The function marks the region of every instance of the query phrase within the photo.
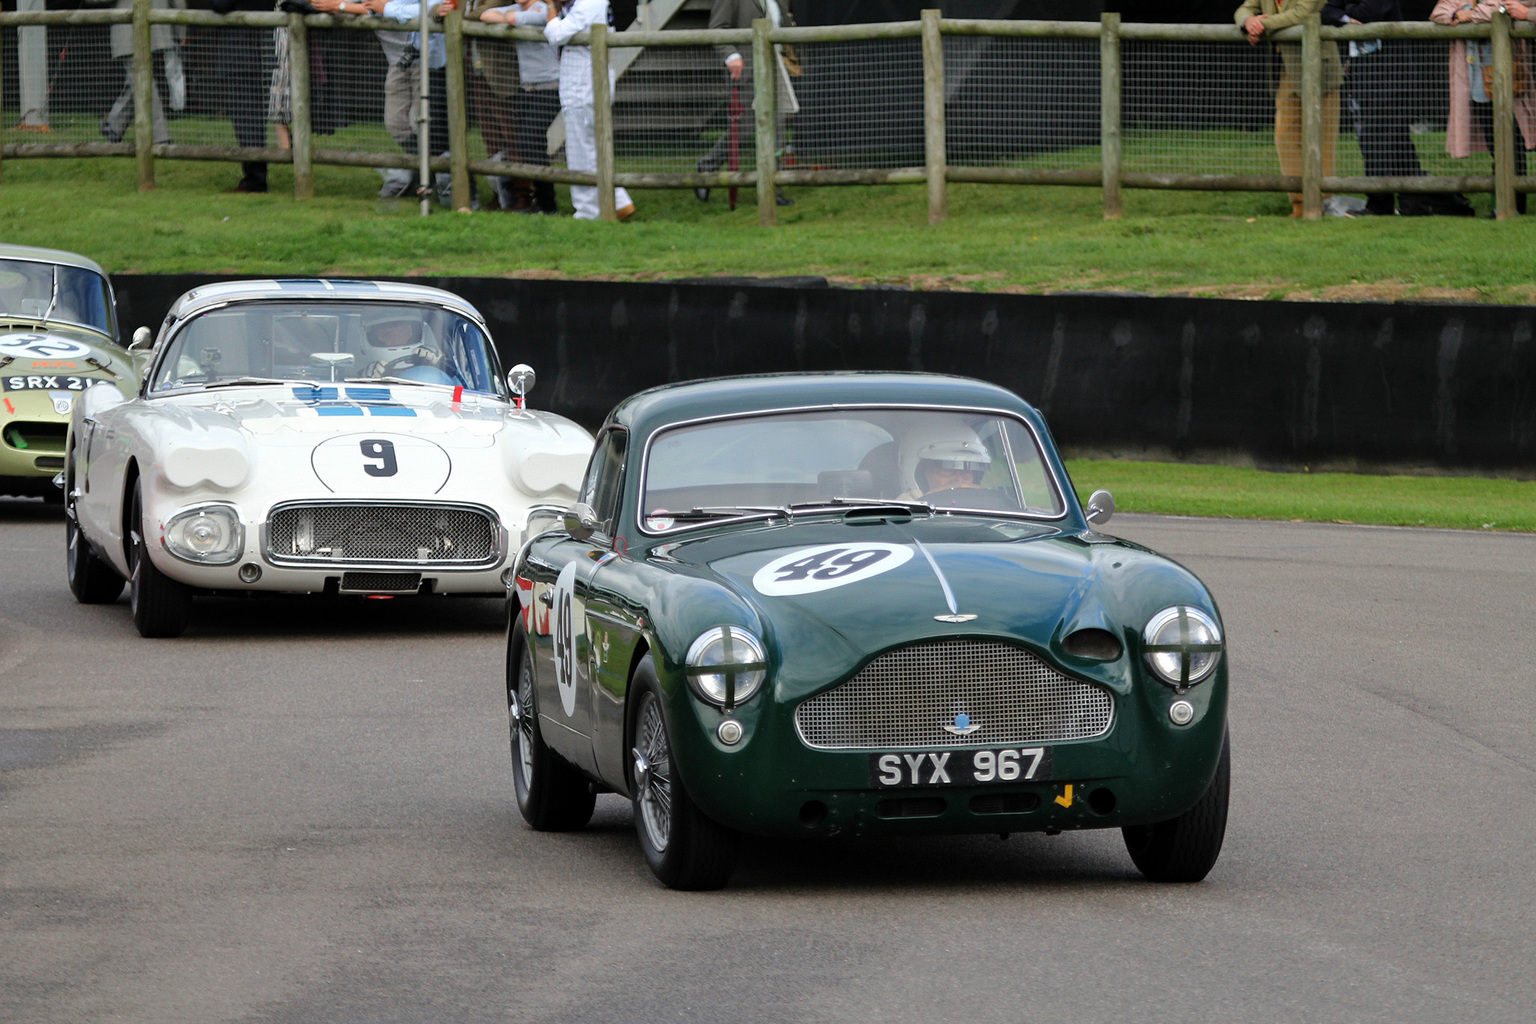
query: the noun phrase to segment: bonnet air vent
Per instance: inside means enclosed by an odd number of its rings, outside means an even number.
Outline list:
[[[1107,661],[1119,658],[1123,651],[1122,645],[1115,635],[1103,629],[1089,628],[1077,631],[1067,636],[1063,642],[1063,649],[1070,655]]]

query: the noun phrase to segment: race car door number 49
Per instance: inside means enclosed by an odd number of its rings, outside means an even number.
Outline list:
[[[875,788],[949,786],[1020,782],[1046,781],[1052,778],[1051,747],[1030,747],[957,751],[931,751],[908,753],[880,753],[868,755],[872,784]]]

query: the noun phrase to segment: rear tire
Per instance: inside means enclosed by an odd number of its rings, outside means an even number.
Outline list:
[[[1207,789],[1190,809],[1177,817],[1150,825],[1127,827],[1122,830],[1127,849],[1135,865],[1147,879],[1157,882],[1184,883],[1197,882],[1205,878],[1216,862],[1222,846],[1227,818],[1230,788],[1230,738],[1228,734],[1224,739],[1216,773]]]
[[[631,716],[632,756],[632,797],[636,830],[644,857],[653,873],[666,886],[680,890],[712,890],[724,887],[733,873],[739,842],[738,834],[706,817],[692,801],[675,769],[653,661],[647,654],[637,667],[631,681],[631,691],[635,696]]]
[[[136,483],[130,513],[130,600],[134,624],[141,636],[148,638],[178,638],[186,628],[190,601],[190,590],[185,585],[162,574],[148,557],[143,524],[141,484]]]
[[[111,565],[96,555],[82,534],[75,520],[73,509],[66,509],[65,520],[66,544],[66,571],[68,584],[77,601],[84,604],[107,604],[117,601],[126,582]]]
[[[521,622],[516,622],[509,637],[507,684],[510,740],[515,792],[519,811],[530,826],[538,831],[575,831],[585,827],[594,812],[595,795],[588,781],[575,769],[551,751],[544,743],[538,719],[531,644]]]

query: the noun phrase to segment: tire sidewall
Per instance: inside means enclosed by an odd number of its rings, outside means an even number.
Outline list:
[[[520,812],[526,817],[530,814],[542,773],[539,769],[539,750],[542,740],[537,717],[536,686],[530,687],[529,700],[523,700],[520,694],[523,671],[532,674],[532,650],[525,633],[520,636],[514,635],[508,661],[508,694],[510,745],[515,795]],[[531,716],[531,736],[523,731],[518,722],[511,719],[510,710],[514,699],[521,703],[521,714],[526,717]],[[525,770],[522,746],[526,742],[532,744],[531,769]]]

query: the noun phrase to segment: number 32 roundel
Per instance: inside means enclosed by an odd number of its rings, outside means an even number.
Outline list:
[[[874,542],[835,544],[802,549],[780,556],[761,568],[753,577],[753,587],[766,596],[789,596],[813,593],[861,581],[897,568],[913,557],[913,549],[908,546]]]

